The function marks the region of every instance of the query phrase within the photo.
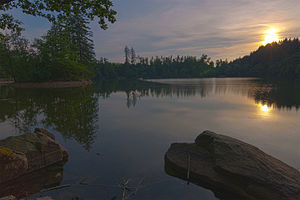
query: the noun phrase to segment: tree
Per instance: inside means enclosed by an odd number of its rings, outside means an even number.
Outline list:
[[[19,34],[20,35],[23,30],[24,29],[20,26],[21,24],[21,22],[17,20],[14,19],[11,15],[7,14],[4,14],[0,15],[0,29],[4,30],[6,29]],[[1,32],[0,34],[1,36]]]
[[[78,62],[78,47],[69,39],[72,38],[72,33],[69,32],[67,28],[59,24],[53,24],[51,28],[46,35],[39,39],[35,41],[33,46],[37,49],[37,56],[39,61],[39,65],[36,71],[36,76],[38,81],[57,80],[80,80],[88,78],[89,71],[87,68],[87,66],[82,63]]]
[[[136,62],[136,57],[135,50],[132,48],[131,47],[130,54],[131,60],[131,64],[135,64]]]
[[[124,50],[125,56],[125,64],[129,64],[130,56],[130,51],[128,47],[126,45]]]
[[[113,3],[109,0],[75,0],[71,1],[67,0],[37,0],[33,1],[25,0],[0,0],[0,11],[6,11],[10,10],[14,8],[20,8],[23,12],[23,13],[35,16],[40,16],[46,18],[51,22],[55,22],[59,19],[65,19],[72,15],[76,15],[80,14],[84,17],[90,20],[94,20],[95,16],[99,18],[98,23],[102,29],[107,29],[108,26],[107,23],[114,23],[116,20],[115,15],[118,13],[112,9]]]
[[[12,20],[12,18],[8,18],[13,25],[7,33],[0,33],[0,69],[4,74],[10,78],[14,79],[15,81],[27,79],[29,75],[29,70],[31,67],[32,62],[30,61],[31,57],[29,47],[29,41],[21,37],[21,31],[23,30],[20,26],[20,22]]]
[[[88,24],[87,26],[88,22],[82,15],[72,15],[60,24],[62,26],[63,26],[68,36],[69,46],[70,49],[76,54],[75,59],[76,62],[86,65],[88,65],[95,62],[95,56],[93,40],[91,38],[93,35]]]

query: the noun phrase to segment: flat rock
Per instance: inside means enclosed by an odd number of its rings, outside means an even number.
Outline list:
[[[11,196],[8,196],[0,198],[0,200],[17,200],[15,196],[9,195]]]
[[[50,133],[44,129],[37,129],[32,133],[27,133],[23,135],[10,137],[6,139],[0,141],[0,184],[8,181],[13,180],[20,176],[39,170],[60,162],[67,161],[68,157],[68,153],[55,139],[54,135]]]
[[[219,199],[237,200],[241,199],[250,200],[300,200],[300,172],[277,159],[265,153],[259,149],[251,145],[230,137],[214,133],[209,131],[205,131],[196,138],[195,143],[189,144],[184,143],[178,144],[172,144],[165,156],[165,168],[167,173],[173,176],[183,179],[212,190]]]

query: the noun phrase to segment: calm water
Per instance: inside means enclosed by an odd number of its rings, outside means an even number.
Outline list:
[[[0,139],[30,131],[37,127],[42,127],[46,128],[55,134],[57,139],[69,152],[69,161],[63,166],[63,179],[59,179],[56,183],[47,183],[48,179],[34,185],[40,190],[51,185],[73,184],[69,188],[36,194],[32,196],[48,195],[56,199],[121,199],[122,191],[119,185],[125,180],[129,180],[129,186],[134,187],[141,185],[135,196],[129,199],[160,199],[165,200],[169,199],[212,200],[217,199],[211,191],[192,184],[188,185],[185,181],[166,175],[164,167],[164,154],[173,142],[193,142],[197,135],[206,129],[237,138],[260,148],[267,153],[300,170],[300,113],[298,109],[300,105],[300,82],[283,82],[270,83],[253,79],[237,79],[199,79],[155,80],[155,82],[106,82],[88,88],[39,90],[40,89],[15,89],[7,87],[0,87]],[[36,176],[56,176],[44,172]],[[35,193],[36,189],[27,193]]]

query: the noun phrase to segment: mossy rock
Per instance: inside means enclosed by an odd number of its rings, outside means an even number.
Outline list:
[[[11,157],[12,157],[14,153],[13,150],[10,149],[5,147],[0,147],[0,153],[2,156]]]
[[[0,141],[0,183],[6,182],[6,181],[14,179],[21,175],[27,174],[40,169],[50,166],[59,162],[66,162],[68,158],[68,154],[66,150],[56,141],[54,135],[43,129],[37,129],[32,133],[28,133],[18,136],[12,136]]]

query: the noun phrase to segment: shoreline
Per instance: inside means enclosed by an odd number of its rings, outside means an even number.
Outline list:
[[[84,87],[88,86],[92,84],[92,81],[57,81],[53,82],[26,82],[22,83],[18,82],[12,82],[4,83],[2,84],[0,81],[0,85],[6,85],[16,88],[69,88]]]

